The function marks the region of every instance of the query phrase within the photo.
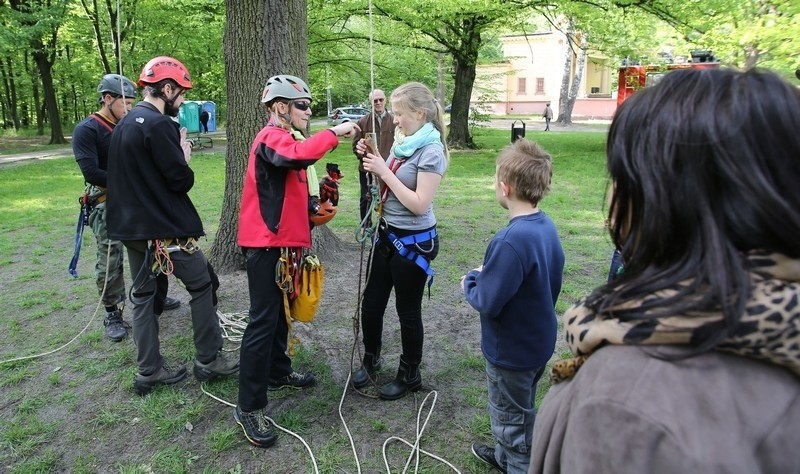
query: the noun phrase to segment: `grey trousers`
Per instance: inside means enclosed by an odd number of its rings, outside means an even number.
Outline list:
[[[171,252],[170,257],[173,263],[173,275],[181,281],[191,296],[190,302],[196,358],[202,362],[208,362],[214,359],[223,344],[220,328],[216,313],[216,300],[207,261],[202,251],[198,251],[192,254],[182,251]],[[154,312],[154,304],[156,288],[156,279],[149,270],[153,260],[151,255],[145,263],[147,241],[123,241],[127,251],[132,280],[132,317],[133,338],[137,348],[137,363],[140,374],[150,374],[160,369],[164,362],[160,350],[158,317]]]

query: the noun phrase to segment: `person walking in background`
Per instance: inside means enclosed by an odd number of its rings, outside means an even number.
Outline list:
[[[359,141],[370,133],[375,133],[377,140],[377,150],[382,157],[388,157],[393,143],[396,126],[392,114],[386,108],[386,97],[382,89],[375,89],[370,94],[370,101],[374,110],[358,121],[359,130],[353,138],[353,150],[359,162],[360,204],[360,217],[362,222],[367,215],[371,201],[369,174],[363,170],[363,153],[358,153],[357,146]]]
[[[249,317],[240,348],[239,396],[234,416],[249,442],[258,447],[271,447],[277,439],[267,416],[268,391],[284,388],[300,389],[312,386],[317,382],[313,374],[295,372],[287,352],[288,326],[285,313],[283,292],[276,283],[276,271],[283,249],[307,249],[311,248],[310,197],[306,169],[339,144],[338,136],[351,137],[359,126],[347,121],[306,139],[304,134],[310,122],[312,97],[308,86],[302,79],[289,75],[276,75],[267,81],[260,101],[268,113],[268,123],[257,135],[251,148],[243,187],[239,220],[238,243],[246,258],[250,304]]]
[[[754,70],[687,69],[668,72],[657,85],[638,91],[617,109],[607,140],[607,167],[614,187],[608,214],[611,237],[626,266],[623,272],[567,310],[563,316],[566,342],[574,357],[553,362],[552,386],[540,406],[534,436],[529,473],[698,473],[702,472],[763,473],[800,472],[800,348],[797,341],[800,324],[800,194],[795,191],[800,178],[800,91],[772,72]]]
[[[495,184],[497,202],[509,212],[509,225],[497,233],[489,244],[482,265],[462,277],[461,284],[466,300],[480,313],[481,329],[481,346],[486,362],[490,420],[495,446],[474,443],[471,450],[477,458],[502,472],[521,474],[527,473],[536,412],[535,405],[536,387],[555,348],[557,325],[555,307],[561,288],[565,256],[554,222],[540,208],[540,203],[550,187],[552,172],[552,158],[534,142],[520,139],[503,149],[497,158]]]
[[[207,134],[208,132],[208,124],[210,116],[209,111],[203,107],[202,106],[201,111],[199,117],[200,121],[203,131],[203,133]]]
[[[444,124],[442,107],[425,85],[418,83],[407,83],[396,89],[391,96],[394,123],[404,138],[395,141],[386,160],[380,155],[368,152],[363,139],[358,141],[356,151],[363,156],[363,167],[366,172],[373,173],[382,183],[380,198],[383,202],[383,212],[378,227],[378,238],[371,250],[371,266],[362,300],[361,315],[364,349],[363,366],[352,376],[352,385],[357,389],[367,386],[381,366],[382,332],[384,315],[391,291],[395,290],[397,315],[400,321],[402,348],[397,375],[393,381],[380,387],[378,395],[381,399],[394,400],[403,397],[407,392],[420,390],[422,382],[419,366],[422,361],[424,333],[421,305],[426,283],[434,275],[430,263],[438,255],[439,243],[433,206],[433,200],[448,164],[448,152],[444,140]]]
[[[72,143],[73,152],[87,185],[87,193],[91,210],[89,222],[97,242],[97,258],[95,267],[96,284],[106,311],[105,324],[107,338],[119,343],[127,334],[128,324],[124,321],[120,305],[124,304],[126,297],[123,267],[123,246],[121,242],[109,239],[107,231],[106,214],[106,204],[107,174],[111,136],[116,124],[132,107],[136,94],[136,88],[133,82],[126,77],[116,74],[107,74],[102,77],[97,89],[100,96],[100,109],[79,123],[73,132]],[[161,305],[165,309],[173,309],[180,306],[180,301],[168,297]],[[165,277],[158,282],[162,287],[161,292],[166,295],[168,282]]]
[[[553,117],[553,113],[550,102],[547,102],[543,114],[543,118],[545,119],[546,125],[545,131],[549,131],[550,129],[550,123]]]
[[[133,380],[136,393],[147,394],[157,385],[176,383],[186,377],[186,368],[182,365],[173,367],[165,363],[160,350],[158,319],[154,309],[156,286],[152,268],[155,264],[166,272],[171,272],[182,282],[191,296],[193,339],[195,347],[194,373],[199,382],[238,372],[238,362],[221,351],[223,342],[217,317],[216,278],[196,240],[204,234],[202,222],[188,194],[194,184],[194,173],[188,164],[191,158],[191,146],[186,140],[186,133],[174,120],[187,90],[192,88],[190,73],[178,59],[163,56],[154,58],[145,65],[139,77],[139,85],[145,88],[145,98],[121,120],[112,136],[110,151],[112,158],[109,163],[108,236],[122,241],[127,250],[133,280],[131,293],[133,318],[133,334],[137,349],[138,372]]]

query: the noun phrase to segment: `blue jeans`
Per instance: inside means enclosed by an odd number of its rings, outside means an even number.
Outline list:
[[[537,384],[544,372],[545,367],[527,371],[514,371],[503,369],[487,361],[486,368],[488,387],[489,411],[492,433],[495,440],[495,458],[501,465],[505,465],[509,474],[527,474],[530,462],[530,452],[535,419],[536,415],[535,400]]]

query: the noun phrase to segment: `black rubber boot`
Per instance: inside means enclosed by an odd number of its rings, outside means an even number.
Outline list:
[[[374,375],[380,370],[382,363],[379,352],[378,354],[365,353],[364,356],[362,365],[352,376],[351,382],[354,388],[359,389],[367,386],[370,382],[375,380]]]
[[[401,355],[398,371],[395,380],[388,384],[382,386],[379,391],[379,398],[386,400],[396,400],[401,398],[406,395],[409,391],[414,392],[419,390],[422,384],[421,379],[421,375],[419,371],[419,364],[409,364]]]

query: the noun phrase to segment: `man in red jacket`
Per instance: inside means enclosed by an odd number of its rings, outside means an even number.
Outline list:
[[[246,257],[250,302],[249,321],[244,333],[240,350],[239,396],[234,416],[249,441],[256,446],[265,448],[274,444],[276,437],[266,415],[267,391],[285,388],[304,388],[314,385],[316,381],[313,373],[296,373],[286,352],[288,332],[282,291],[276,284],[276,268],[283,248],[300,252],[311,247],[310,198],[306,169],[339,144],[338,136],[351,137],[358,128],[354,123],[343,123],[305,139],[304,133],[311,117],[311,93],[305,82],[298,77],[278,74],[268,80],[261,99],[269,115],[268,124],[258,133],[251,148],[242,194],[239,222],[238,242]]]

